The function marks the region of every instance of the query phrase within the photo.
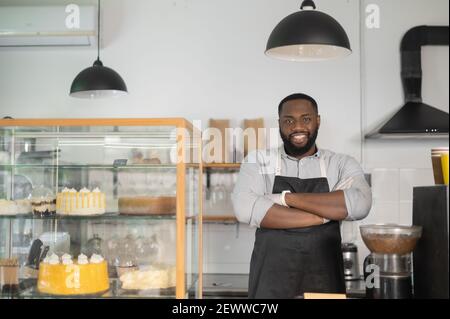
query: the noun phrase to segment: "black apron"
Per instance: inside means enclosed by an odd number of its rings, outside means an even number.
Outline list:
[[[345,293],[343,258],[341,249],[340,223],[334,220],[322,225],[304,228],[277,230],[260,228],[256,230],[254,247],[250,265],[249,288],[249,298],[254,299],[301,298],[305,292],[322,293]],[[310,179],[302,179],[294,177],[276,176],[273,189],[273,194],[279,194],[283,191],[289,190],[293,193],[325,193],[330,191],[327,178],[323,177]]]

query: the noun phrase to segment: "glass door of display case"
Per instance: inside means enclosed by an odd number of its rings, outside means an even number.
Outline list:
[[[0,263],[17,262],[18,297],[31,298],[80,297],[149,298],[201,298],[202,259],[201,212],[202,193],[201,136],[185,119],[128,119],[120,120],[87,119],[83,120],[0,120]]]

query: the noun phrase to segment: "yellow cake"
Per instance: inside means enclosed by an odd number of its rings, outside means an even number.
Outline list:
[[[89,262],[86,256],[80,255],[74,263],[68,255],[64,255],[61,262],[57,255],[54,254],[40,262],[38,278],[38,290],[42,293],[54,295],[87,295],[103,293],[109,290],[109,282],[107,262],[101,256],[93,254]]]
[[[103,193],[97,188],[92,191],[92,192],[85,188],[81,189],[79,193],[74,189],[69,189],[65,188],[62,192],[57,194],[56,206],[56,210],[57,214],[66,215],[97,215],[104,214],[106,210],[106,198],[105,193]]]

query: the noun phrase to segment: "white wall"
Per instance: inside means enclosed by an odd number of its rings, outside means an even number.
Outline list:
[[[429,149],[435,146],[448,144],[448,139],[443,141],[368,141],[362,144],[359,137],[402,104],[399,45],[402,35],[411,27],[421,24],[448,24],[448,0],[317,0],[318,7],[336,18],[347,30],[354,52],[348,59],[329,62],[302,64],[277,61],[266,57],[263,53],[268,36],[276,24],[285,16],[299,9],[300,0],[172,0],[103,0],[103,44],[101,55],[104,64],[117,70],[126,81],[131,95],[118,100],[86,101],[67,97],[71,82],[78,72],[92,64],[96,56],[95,48],[0,48],[0,116],[27,117],[185,117],[189,119],[230,118],[239,121],[245,118],[264,117],[272,124],[276,118],[276,107],[282,97],[301,90],[317,97],[323,120],[319,141],[321,146],[349,154],[362,161],[366,170],[373,173],[374,207],[366,222],[410,222],[412,185],[432,183],[431,165],[428,157]],[[241,226],[237,233],[235,226],[207,225],[205,229],[205,271],[247,273],[253,241],[253,230]],[[426,102],[448,111],[448,48],[427,48],[424,52],[424,98]],[[381,28],[374,30],[360,28],[360,14],[368,3],[378,4],[381,9]],[[345,238],[358,235],[356,224],[345,228]],[[360,82],[360,30],[362,30],[363,68]],[[367,253],[358,237],[361,258]],[[362,85],[365,95],[359,94]]]
[[[270,59],[263,54],[267,40],[273,28],[282,18],[299,9],[299,0],[231,0],[227,1],[211,0],[109,0],[103,2],[103,28],[101,57],[105,65],[117,70],[127,83],[130,95],[120,100],[86,101],[67,97],[71,82],[78,72],[92,64],[96,56],[96,48],[0,48],[0,116],[33,117],[183,117],[205,121],[211,117],[239,120],[263,116],[272,122],[276,119],[277,103],[286,95],[299,91],[307,92],[318,98],[324,119],[320,140],[323,146],[346,152],[360,158],[360,147],[358,139],[359,117],[359,34],[357,17],[358,11],[357,0],[323,0],[320,4],[324,11],[332,12],[348,31],[355,53],[346,60],[315,64],[294,64]],[[339,117],[343,106],[347,113],[347,124],[342,126]]]

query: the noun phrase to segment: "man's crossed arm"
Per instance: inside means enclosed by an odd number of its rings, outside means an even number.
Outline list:
[[[347,216],[347,211],[344,194],[342,190],[338,190],[330,193],[316,193],[312,194],[306,193],[301,193],[293,194],[289,193],[285,194],[285,202],[288,207],[283,206],[276,198],[274,204],[267,212],[260,225],[265,228],[278,229],[299,228],[313,226],[323,224],[325,220],[344,220]],[[279,194],[270,196],[272,198],[283,195]]]

